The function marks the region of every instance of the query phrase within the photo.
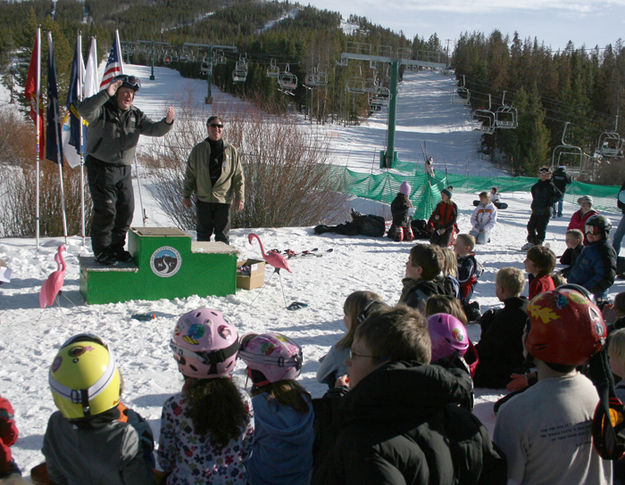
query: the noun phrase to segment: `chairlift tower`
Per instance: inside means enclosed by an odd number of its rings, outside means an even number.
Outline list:
[[[381,151],[380,168],[392,168],[395,164],[397,160],[397,154],[394,149],[395,145],[396,117],[397,95],[397,86],[399,75],[399,66],[403,65],[409,68],[414,67],[425,67],[439,70],[445,68],[446,64],[442,63],[409,58],[409,53],[404,50],[399,50],[395,53],[391,52],[384,52],[385,55],[375,55],[371,54],[371,49],[363,49],[363,45],[358,45],[354,50],[357,52],[343,52],[341,55],[341,61],[346,62],[351,59],[355,60],[390,64],[391,69],[391,74],[389,88],[390,92],[388,101],[389,109],[387,129],[387,144],[386,151]]]
[[[212,94],[212,74],[214,51],[218,51],[222,56],[225,49],[237,53],[237,47],[232,45],[214,45],[210,44],[188,43],[184,43],[182,48],[187,47],[197,48],[201,51],[206,50],[208,54],[207,63],[208,65],[206,70],[207,82],[208,85],[207,90],[207,96],[205,99],[205,104],[211,104],[213,99]]]

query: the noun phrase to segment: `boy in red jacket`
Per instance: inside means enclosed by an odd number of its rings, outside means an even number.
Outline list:
[[[532,276],[529,286],[529,298],[530,300],[537,295],[546,291],[555,290],[555,284],[551,275],[555,267],[556,261],[556,256],[550,249],[544,246],[533,246],[527,251],[527,255],[524,262],[526,271]]]
[[[456,229],[456,221],[458,213],[458,209],[455,203],[451,201],[452,193],[448,188],[441,190],[441,200],[437,205],[434,211],[428,221],[428,225],[433,231],[430,239],[430,243],[445,247],[449,246]]]

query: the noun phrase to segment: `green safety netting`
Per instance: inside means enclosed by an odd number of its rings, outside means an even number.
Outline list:
[[[386,171],[379,174],[369,174],[350,170],[344,167],[330,167],[330,173],[336,189],[356,196],[380,201],[389,204],[396,195],[402,182],[407,181],[412,187],[411,200],[415,208],[414,219],[428,219],[440,197],[440,191],[450,185],[463,192],[475,192],[477,196],[480,191],[488,191],[496,185],[504,200],[506,193],[521,191],[528,192],[537,181],[537,177],[523,177],[499,176],[491,177],[458,175],[452,174],[429,176],[424,172],[421,164],[398,161],[394,172]],[[593,197],[594,207],[601,211],[617,212],[616,199],[620,186],[603,186],[573,181],[567,188],[565,200],[576,205],[577,198],[582,195],[589,195]],[[395,173],[399,169],[406,173]]]

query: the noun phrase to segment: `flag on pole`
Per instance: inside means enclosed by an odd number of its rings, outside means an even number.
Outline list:
[[[119,36],[117,29],[115,32],[115,38],[112,46],[109,55],[102,80],[100,84],[100,89],[106,88],[113,78],[118,75],[123,74],[123,66]]]
[[[97,48],[96,37],[91,37],[91,44],[86,66],[84,80],[82,96],[85,99],[95,94],[99,91],[98,76],[98,69]]]
[[[81,154],[84,154],[83,141],[86,137],[81,135],[82,118],[78,112],[78,105],[82,99],[82,94],[85,70],[82,55],[82,45],[80,33],[77,38],[76,47],[70,75],[70,82],[66,105],[67,109],[64,119],[63,128],[63,151],[65,159],[72,168],[80,165],[81,161]]]
[[[62,164],[63,158],[61,131],[57,84],[56,69],[51,32],[48,32],[48,44],[49,48],[48,63],[47,96],[46,135],[46,158],[51,161]]]
[[[41,90],[41,76],[40,72],[41,66],[41,58],[40,53],[41,49],[40,38],[40,31],[38,28],[36,36],[35,43],[32,53],[28,72],[26,80],[25,91],[25,96],[30,102],[30,114],[31,118],[35,124],[37,143],[37,148],[40,158],[45,158],[45,153],[43,140],[44,134],[43,107],[43,102]]]

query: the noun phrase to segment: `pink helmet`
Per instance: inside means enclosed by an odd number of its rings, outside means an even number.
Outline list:
[[[208,308],[199,308],[181,316],[175,327],[170,344],[180,372],[185,376],[195,378],[214,378],[228,375],[234,370],[239,346],[238,335],[236,329],[224,319],[222,312]]]
[[[456,352],[460,357],[465,354],[469,346],[469,340],[466,328],[462,322],[452,315],[444,313],[437,313],[428,317],[428,329],[430,334],[432,346],[432,354],[431,361],[434,362],[439,359],[452,357]]]
[[[303,361],[302,348],[286,336],[276,333],[266,333],[264,334],[249,334],[242,338],[239,356],[248,366],[248,374],[256,386],[262,386],[279,381],[296,379],[300,373]]]
[[[411,191],[411,186],[408,182],[404,181],[401,185],[399,191],[402,194],[409,196]]]

